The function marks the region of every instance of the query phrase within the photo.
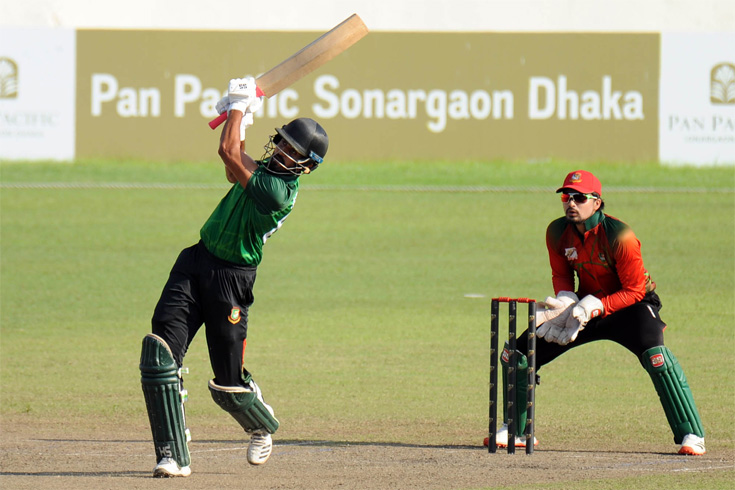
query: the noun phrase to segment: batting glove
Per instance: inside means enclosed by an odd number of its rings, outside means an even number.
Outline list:
[[[243,78],[230,79],[228,90],[229,106],[229,110],[240,110],[244,115],[253,101],[257,99],[256,94],[256,84],[253,77],[247,77]]]
[[[227,112],[230,104],[229,99],[229,95],[226,95],[220,99],[216,104],[215,108],[218,114],[223,114],[221,113]]]

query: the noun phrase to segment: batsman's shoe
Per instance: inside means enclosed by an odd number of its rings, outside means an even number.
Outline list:
[[[252,431],[251,440],[247,452],[247,460],[252,465],[261,465],[265,463],[271,454],[273,445],[271,434],[264,430]]]
[[[180,467],[173,458],[163,457],[158,463],[154,469],[153,476],[159,478],[182,477],[187,477],[192,473],[189,466]]]
[[[504,423],[498,430],[496,434],[496,443],[497,447],[504,448],[508,446],[508,429],[507,424]],[[522,448],[526,448],[526,441],[525,437],[516,436],[515,443],[515,447]],[[489,438],[486,437],[483,442],[484,446],[489,446]],[[538,441],[534,436],[534,447],[538,446]]]
[[[681,446],[678,453],[684,455],[704,455],[706,451],[705,448],[705,439],[693,434],[687,434],[684,438]]]

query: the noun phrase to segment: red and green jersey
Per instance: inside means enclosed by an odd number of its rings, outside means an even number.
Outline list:
[[[575,291],[575,273],[578,282],[577,295],[581,298],[589,294],[598,297],[603,302],[605,316],[640,301],[645,296],[650,279],[643,263],[640,243],[631,228],[622,221],[598,211],[585,222],[585,235],[580,234],[575,225],[569,222],[563,217],[551,222],[547,229],[546,240],[552,272],[552,281],[555,292],[564,291]]]
[[[208,250],[217,257],[230,262],[256,267],[262,261],[263,246],[269,237],[278,230],[291,211],[297,196],[299,185],[297,176],[278,176],[268,173],[264,167],[259,167],[252,175],[245,189],[237,182],[224,197],[200,230],[201,239]]]

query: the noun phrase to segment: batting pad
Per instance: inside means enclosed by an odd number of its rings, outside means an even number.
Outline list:
[[[153,334],[147,334],[143,341],[140,364],[141,380],[158,462],[163,457],[173,458],[181,468],[190,465],[190,455],[187,443],[190,438],[185,422],[184,407],[185,392],[181,388],[181,375],[169,347],[163,339]]]
[[[674,436],[675,443],[679,445],[687,434],[694,434],[700,437],[704,437],[705,433],[689,386],[683,370],[670,350],[664,346],[658,346],[643,352],[642,361],[652,380],[658,394]]]
[[[527,419],[528,383],[528,362],[526,356],[519,351],[516,351],[516,382],[515,399],[512,404],[515,408],[513,415],[516,421],[516,436],[524,436]],[[504,423],[508,422],[508,374],[510,354],[508,343],[506,341],[501,359],[503,386],[503,413]]]
[[[279,422],[274,416],[272,408],[263,401],[260,390],[252,380],[249,384],[251,388],[236,386],[220,386],[210,379],[209,388],[213,399],[221,408],[229,413],[243,428],[248,433],[258,430],[264,430],[271,434],[275,433],[279,426]]]

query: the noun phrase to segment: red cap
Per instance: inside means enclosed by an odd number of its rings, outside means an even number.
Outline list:
[[[571,190],[586,194],[596,193],[599,196],[601,196],[601,183],[592,173],[582,170],[577,170],[568,174],[565,179],[562,186],[556,192],[558,193],[564,190]]]

